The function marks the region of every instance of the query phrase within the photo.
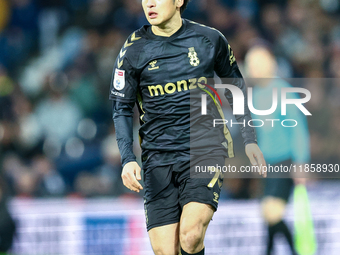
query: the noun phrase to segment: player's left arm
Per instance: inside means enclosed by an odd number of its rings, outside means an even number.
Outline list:
[[[236,59],[232,50],[228,42],[225,37],[221,34],[219,37],[217,44],[216,60],[215,65],[215,71],[218,76],[222,78],[227,78],[228,83],[232,84],[236,86],[243,91],[244,99],[244,115],[235,115],[236,120],[239,122],[245,123],[245,125],[240,125],[241,129],[241,133],[244,141],[246,154],[248,157],[252,165],[261,167],[267,165],[261,151],[257,144],[255,129],[247,124],[252,119],[250,111],[248,107],[247,93],[246,92],[247,88],[245,82],[237,64]],[[233,109],[233,96],[230,90],[226,89],[225,92],[225,96]],[[265,177],[266,175],[265,171],[258,172]],[[263,168],[259,169],[263,170]]]

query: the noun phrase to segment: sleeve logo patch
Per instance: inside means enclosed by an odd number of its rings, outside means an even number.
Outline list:
[[[123,70],[115,69],[115,72],[113,84],[115,89],[118,90],[122,90],[125,86],[125,71]]]

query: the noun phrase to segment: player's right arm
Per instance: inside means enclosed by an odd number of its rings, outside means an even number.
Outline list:
[[[123,170],[121,175],[124,185],[131,190],[138,192],[143,189],[138,180],[141,180],[141,169],[136,161],[136,157],[133,152],[133,108],[135,104],[139,81],[139,76],[137,71],[129,59],[129,50],[133,56],[133,50],[130,46],[134,43],[129,43],[128,39],[118,56],[113,70],[112,79],[110,90],[110,98],[113,102],[112,106],[113,110],[113,119],[115,127],[117,143],[120,151]]]
[[[141,169],[136,161],[136,157],[133,152],[133,111],[134,103],[124,103],[113,100],[113,117],[116,133],[116,137],[121,156],[121,160],[123,168],[121,176],[124,185],[131,190],[138,192],[143,189],[141,185],[137,180],[141,180]]]

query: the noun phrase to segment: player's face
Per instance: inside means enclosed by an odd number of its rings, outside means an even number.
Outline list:
[[[143,9],[147,19],[151,25],[156,26],[160,26],[164,25],[172,20],[176,14],[176,10],[182,6],[183,2],[183,0],[142,0]]]

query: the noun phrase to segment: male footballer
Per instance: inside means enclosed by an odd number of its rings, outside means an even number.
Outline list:
[[[232,51],[226,39],[219,31],[180,17],[190,0],[142,0],[143,9],[150,25],[144,26],[130,35],[118,55],[113,72],[110,94],[110,98],[113,102],[113,115],[117,140],[121,155],[123,168],[121,176],[125,186],[131,190],[138,192],[143,189],[138,181],[141,180],[141,169],[137,163],[133,150],[133,108],[136,102],[139,109],[141,126],[139,132],[142,151],[142,166],[144,173],[144,201],[147,229],[153,250],[156,255],[204,254],[204,237],[209,223],[217,207],[222,181],[219,175],[214,175],[210,178],[190,178],[190,167],[195,162],[200,164],[207,159],[219,165],[224,165],[225,158],[233,156],[233,143],[229,132],[225,126],[213,127],[210,120],[222,118],[221,107],[213,95],[215,90],[208,82],[216,73],[219,77],[234,79],[233,84],[241,89],[245,95],[246,88]],[[246,153],[253,165],[265,165],[265,161],[256,141],[255,130],[248,126],[240,126],[244,141]],[[201,94],[207,94],[207,114],[201,115]],[[244,115],[237,115],[236,120],[248,122],[251,118],[246,102]],[[225,95],[233,108],[233,98],[230,91],[226,89]],[[205,119],[212,125],[202,124]]]

